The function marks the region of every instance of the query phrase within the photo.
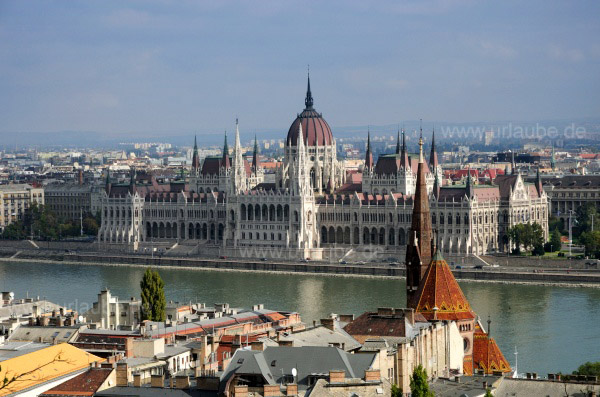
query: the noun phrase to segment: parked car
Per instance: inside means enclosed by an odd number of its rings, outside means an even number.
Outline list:
[[[223,255],[222,255],[218,258],[221,259],[227,259],[227,257]]]
[[[261,261],[267,261],[269,260],[265,257],[261,258]]]
[[[458,265],[454,268],[457,269],[462,269],[462,266],[460,265]]]
[[[344,265],[348,263],[346,262],[348,261],[342,260],[340,261],[339,262],[339,263]]]
[[[483,269],[483,265],[478,265],[474,266],[474,269],[481,270]]]

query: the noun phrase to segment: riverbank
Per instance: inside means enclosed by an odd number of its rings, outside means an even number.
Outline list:
[[[82,253],[64,253],[26,250],[13,253],[3,252],[0,262],[54,263],[72,265],[89,265],[170,268],[178,269],[231,272],[273,273],[296,275],[318,275],[338,277],[389,278],[405,279],[405,268],[383,264],[353,265],[329,264],[318,262],[301,263],[228,259],[194,258],[164,258],[146,256],[108,255],[90,252]],[[504,269],[500,268],[476,269],[456,269],[452,272],[458,280],[473,282],[511,284],[526,284],[600,288],[600,272],[581,272],[532,269],[521,271],[510,268]]]

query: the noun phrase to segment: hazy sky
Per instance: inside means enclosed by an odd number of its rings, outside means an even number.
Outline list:
[[[204,133],[231,130],[237,114],[243,129],[281,128],[285,131],[304,104],[307,63],[310,67],[315,106],[333,126],[392,124],[407,119],[458,121],[533,120],[600,116],[600,1],[470,1],[466,0],[364,1],[165,1],[1,1],[0,6],[0,132],[55,131],[96,131],[104,133]]]

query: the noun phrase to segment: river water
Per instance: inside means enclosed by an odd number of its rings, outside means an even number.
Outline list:
[[[491,319],[491,332],[514,369],[516,348],[518,352],[518,372],[536,372],[543,374],[561,371],[570,372],[585,361],[600,361],[600,288],[588,288],[467,282],[461,281],[460,285],[475,311],[487,326],[488,314]],[[234,307],[249,307],[253,304],[263,303],[266,308],[299,312],[305,322],[310,323],[331,313],[359,315],[363,312],[381,307],[405,307],[405,280],[340,277],[321,275],[300,275],[206,271],[179,269],[159,269],[160,274],[165,282],[167,299],[182,302],[229,303]],[[87,265],[19,263],[0,263],[0,285],[3,291],[14,291],[17,298],[39,296],[82,312],[97,300],[97,295],[103,287],[109,287],[112,293],[123,299],[139,295],[139,284],[145,269],[137,267],[119,267]]]

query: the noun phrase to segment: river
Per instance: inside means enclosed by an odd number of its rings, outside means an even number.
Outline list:
[[[487,327],[488,314],[491,319],[491,333],[513,367],[515,363],[514,350],[518,350],[518,372],[537,372],[541,374],[572,371],[585,361],[600,361],[600,289],[570,287],[468,282],[461,281],[460,285],[475,311]],[[159,269],[165,283],[167,299],[182,302],[229,303],[234,307],[248,307],[262,302],[267,308],[299,312],[305,322],[310,323],[331,313],[356,314],[382,307],[405,307],[405,280],[373,278],[338,277],[322,275],[300,275],[207,271],[179,269]],[[0,264],[0,286],[5,291],[14,291],[17,298],[39,296],[59,304],[81,311],[97,300],[97,295],[103,287],[109,287],[112,293],[123,299],[139,295],[139,285],[144,268],[15,262]]]

